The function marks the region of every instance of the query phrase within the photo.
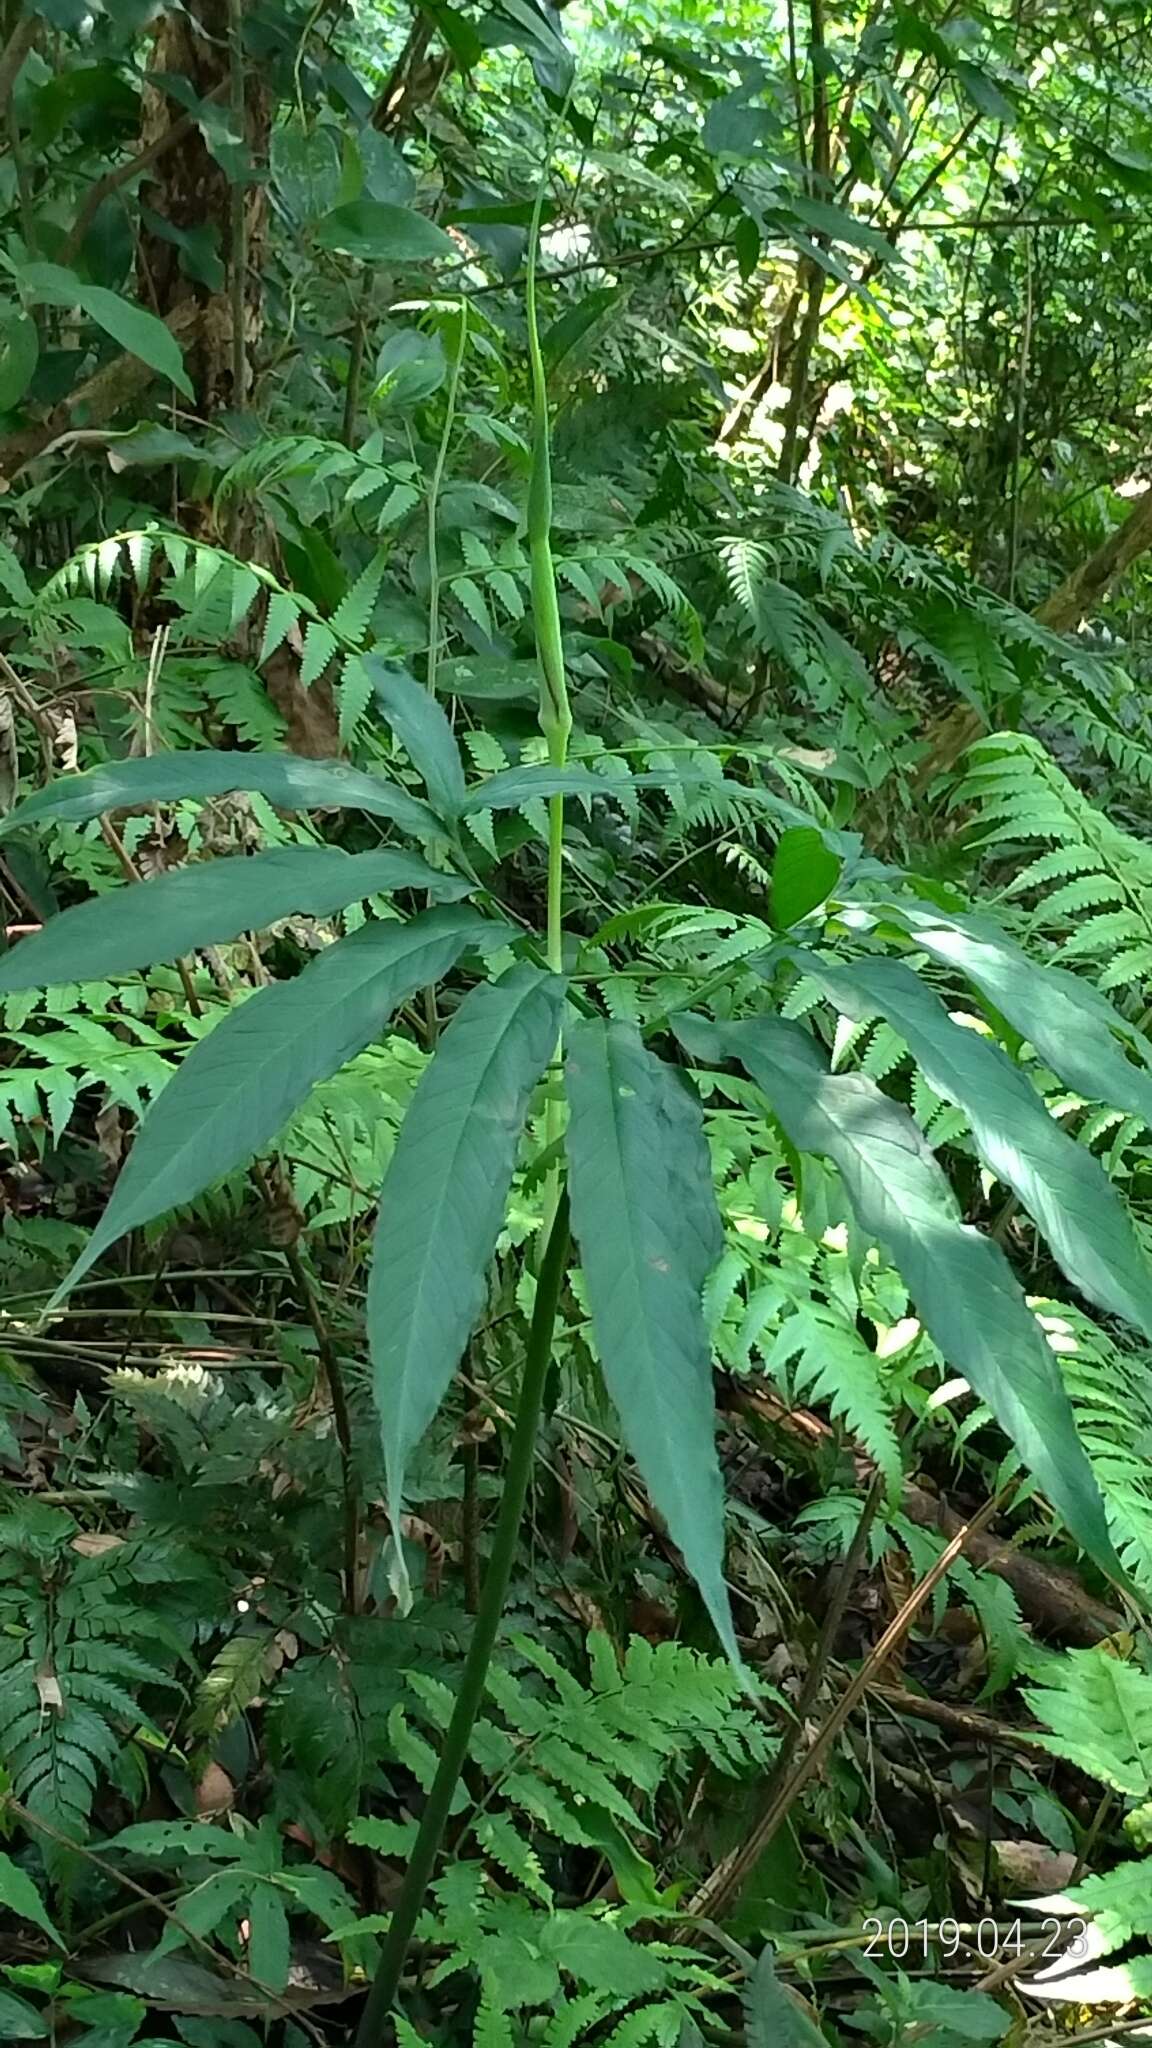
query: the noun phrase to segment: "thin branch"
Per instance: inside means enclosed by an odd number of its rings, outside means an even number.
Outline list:
[[[721,1919],[729,1902],[773,1840],[796,1801],[823,1762],[854,1710],[911,1628],[921,1610],[964,1549],[968,1539],[983,1530],[1003,1503],[1003,1489],[961,1528],[912,1591],[825,1718],[809,1746],[776,1792],[746,1840],[713,1870],[687,1908],[693,1918]]]

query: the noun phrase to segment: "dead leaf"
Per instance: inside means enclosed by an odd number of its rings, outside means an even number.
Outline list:
[[[41,1708],[63,1712],[65,1703],[59,1682],[50,1664],[37,1671],[35,1681]]]
[[[230,1776],[218,1763],[210,1762],[205,1768],[196,1787],[195,1806],[197,1814],[204,1819],[231,1811],[235,1797],[235,1786]]]
[[[993,1840],[992,1847],[999,1871],[1006,1885],[1029,1894],[1049,1895],[1063,1892],[1076,1868],[1077,1858],[1073,1852],[1055,1850],[1047,1843],[1028,1840]]]
[[[124,1135],[119,1104],[110,1102],[97,1113],[94,1126],[98,1148],[112,1167],[119,1166],[124,1146]]]
[[[79,1534],[72,1541],[70,1547],[78,1555],[86,1559],[103,1555],[122,1546],[126,1539],[111,1532],[93,1532]]]

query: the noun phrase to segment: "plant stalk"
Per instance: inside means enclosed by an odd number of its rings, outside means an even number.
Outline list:
[[[567,1193],[559,1202],[540,1269],[515,1422],[491,1556],[456,1703],[416,1841],[384,1945],[382,1957],[355,2038],[355,2048],[381,2048],[387,2019],[394,2005],[409,1947],[433,1871],[477,1716],[483,1700],[490,1661],[500,1625],[530,1479],[539,1419],[552,1351],[553,1332],[569,1249]]]

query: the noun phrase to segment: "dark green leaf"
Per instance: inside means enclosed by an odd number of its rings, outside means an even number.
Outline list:
[[[954,63],[955,73],[976,108],[1003,126],[1011,128],[1016,121],[1016,109],[987,71],[983,67],[961,58]]]
[[[31,1878],[5,1852],[0,1852],[0,1904],[19,1917],[35,1924],[61,1948],[66,1945],[50,1918],[38,1891]]]
[[[248,1904],[249,1939],[248,1966],[251,1976],[262,1986],[274,1991],[281,1991],[287,1986],[291,1961],[291,1952],[287,1912],[281,1892],[271,1882],[256,1882],[253,1887]]]
[[[826,900],[841,872],[842,862],[827,846],[817,827],[804,826],[790,829],[780,837],[773,859],[771,885],[771,914],[773,924],[782,929],[793,926]]]
[[[36,371],[39,359],[39,339],[34,321],[17,307],[9,306],[0,315],[0,412],[6,412],[18,405],[26,393]]]
[[[367,261],[398,265],[448,257],[459,259],[461,252],[448,234],[425,216],[412,210],[363,197],[333,210],[321,220],[315,232],[315,240],[320,247]]]
[[[887,236],[859,220],[844,208],[825,201],[809,199],[794,193],[789,200],[790,210],[810,228],[837,241],[866,250],[890,260],[898,253]]]
[[[614,795],[618,786],[590,770],[578,767],[554,768],[543,762],[499,771],[484,778],[469,788],[463,808],[464,816],[486,809],[495,810],[517,808],[531,801],[557,794],[610,797]]]
[[[334,207],[339,196],[342,176],[339,140],[336,130],[330,125],[315,124],[304,128],[298,115],[273,127],[269,150],[271,176],[289,213],[300,223],[318,219]]]
[[[1121,1200],[1100,1163],[1053,1119],[1027,1079],[1002,1050],[975,1031],[953,1023],[941,1002],[900,961],[874,960],[833,967],[808,954],[801,961],[848,1016],[882,1014],[907,1044],[932,1089],[965,1110],[982,1157],[1021,1200],[1045,1236],[1064,1272],[1074,1285],[1105,1310],[1124,1318],[1152,1339],[1152,1275]]]
[[[585,293],[575,305],[570,308],[549,326],[541,337],[541,346],[546,365],[554,370],[583,337],[607,317],[614,307],[621,303],[622,295],[619,286],[603,286]]]
[[[102,286],[86,283],[70,270],[51,263],[29,263],[18,267],[17,280],[32,302],[80,308],[124,349],[175,385],[191,401],[195,396],[178,343],[170,331],[158,317]]]
[[[1105,1102],[1140,1117],[1152,1128],[1152,1069],[1129,1059],[1116,1038],[1120,1034],[1143,1055],[1152,1055],[1152,1047],[1137,1028],[1122,1017],[1094,986],[1068,970],[1038,965],[992,923],[901,903],[892,907],[913,932],[917,946],[965,974],[1062,1079],[1089,1100]]]
[[[1109,1539],[1099,1490],[1079,1438],[1057,1364],[1001,1251],[991,1240],[963,1224],[954,1194],[913,1117],[862,1075],[832,1075],[809,1034],[773,1017],[717,1027],[695,1017],[674,1020],[677,1033],[694,1057],[738,1059],[766,1094],[787,1136],[798,1150],[826,1156],[837,1166],[862,1227],[888,1251],[904,1278],[923,1322],[944,1356],[991,1409],[1077,1540],[1110,1575],[1122,1576]]]
[[[470,993],[451,1022],[413,1096],[381,1192],[369,1288],[368,1325],[374,1368],[374,1390],[384,1443],[391,1517],[398,1536],[406,1460],[440,1405],[483,1303],[487,1272],[499,1235],[529,1098],[557,1044],[564,987],[562,980],[525,965]]]
[[[0,995],[22,989],[110,977],[205,946],[219,944],[293,914],[321,917],[372,895],[422,889],[447,902],[469,894],[468,880],[435,870],[413,854],[391,850],[353,855],[328,847],[277,848],[254,856],[214,859],[121,889],[66,910],[0,958]]]
[[[376,700],[412,763],[421,776],[433,806],[448,819],[460,813],[467,793],[459,750],[446,716],[431,692],[416,681],[404,668],[373,653],[362,657],[363,665],[371,680]]]
[[[826,2036],[810,2015],[798,1995],[782,1984],[776,1974],[774,1950],[766,1943],[744,1991],[747,2048],[828,2048]]]
[[[676,1073],[647,1050],[629,1024],[582,1019],[572,1025],[565,1076],[572,1118],[567,1135],[573,1229],[579,1244],[598,1352],[624,1436],[656,1506],[696,1580],[728,1655],[739,1664],[724,1577],[723,1495],[716,1449],[711,1357],[701,1304],[702,1284],[722,1251],[723,1239],[698,1105]]]
[[[303,810],[353,808],[391,819],[403,829],[421,836],[442,836],[442,828],[429,808],[400,787],[336,761],[312,760],[288,754],[201,751],[109,762],[76,777],[66,777],[37,792],[0,821],[0,837],[25,826],[46,822],[77,822],[114,810],[160,801],[206,798],[238,791],[258,792],[280,810]]]
[[[436,684],[439,694],[454,695],[466,701],[535,703],[539,693],[539,672],[535,660],[463,654],[441,662],[437,668]]]
[[[146,1116],[104,1215],[57,1296],[57,1300],[124,1234],[185,1203],[260,1153],[276,1136],[316,1084],[335,1072],[383,1030],[394,1010],[417,989],[437,981],[465,951],[506,943],[510,932],[461,905],[432,911],[408,923],[370,923],[325,950],[292,980],[266,986],[234,1009],[191,1051]]]
[[[0,1990],[0,2040],[38,2039],[48,2036],[49,2028],[43,2015],[25,2000],[8,1991]]]

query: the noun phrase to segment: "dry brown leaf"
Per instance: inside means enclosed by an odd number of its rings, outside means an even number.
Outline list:
[[[78,1555],[85,1558],[97,1557],[122,1546],[126,1539],[111,1532],[80,1533],[72,1541],[70,1547]]]
[[[65,1703],[59,1682],[51,1666],[45,1666],[37,1671],[35,1681],[41,1708],[63,1712]]]
[[[96,1116],[94,1125],[98,1148],[112,1167],[119,1165],[124,1150],[124,1134],[119,1104],[111,1102],[103,1107]]]
[[[993,1840],[992,1848],[1001,1877],[1012,1890],[1042,1896],[1063,1892],[1076,1868],[1077,1858],[1073,1852],[1055,1850],[1047,1843],[1028,1840]]]
[[[196,1787],[195,1806],[198,1815],[206,1818],[228,1812],[234,1804],[235,1794],[234,1782],[229,1775],[218,1763],[210,1762],[205,1768]]]

